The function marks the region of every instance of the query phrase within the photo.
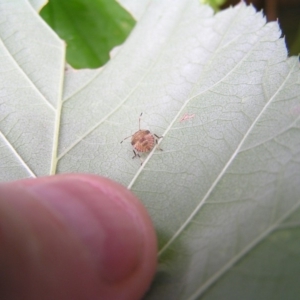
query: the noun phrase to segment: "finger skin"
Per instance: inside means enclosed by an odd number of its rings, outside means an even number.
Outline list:
[[[136,197],[124,187],[106,178],[83,174],[70,174],[34,179],[28,179],[0,185],[0,299],[108,299],[140,299],[148,289],[155,272],[157,247],[155,233],[150,219],[145,209]]]

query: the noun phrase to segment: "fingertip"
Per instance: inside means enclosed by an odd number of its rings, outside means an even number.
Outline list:
[[[157,251],[156,236],[149,216],[142,204],[131,192],[117,183],[103,177],[81,174],[71,174],[30,180],[25,180],[14,183],[16,195],[9,195],[18,199],[17,192],[28,195],[30,199],[25,200],[38,210],[40,215],[47,215],[46,219],[40,218],[33,225],[51,228],[54,232],[58,231],[58,226],[64,229],[58,234],[65,238],[65,244],[68,238],[73,246],[64,251],[73,252],[75,257],[82,257],[85,270],[95,286],[91,289],[96,293],[102,293],[99,296],[111,299],[139,299],[148,288],[156,270],[156,255]],[[23,207],[25,201],[11,200],[16,207]],[[36,219],[37,211],[32,214],[27,214],[27,217]],[[40,237],[38,234],[35,238],[39,241]],[[56,255],[61,255],[60,250]],[[11,183],[6,186],[12,187]],[[71,258],[70,264],[74,263]],[[81,284],[77,282],[77,286]]]

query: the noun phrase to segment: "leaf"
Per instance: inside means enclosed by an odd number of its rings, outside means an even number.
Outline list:
[[[106,66],[99,70],[64,70],[64,45],[42,21],[26,1],[0,1],[0,11],[5,21],[0,23],[1,43],[0,113],[1,147],[0,174],[2,181],[67,172],[90,172],[111,178],[127,186],[142,200],[151,215],[158,233],[159,245],[159,268],[153,285],[145,299],[218,299],[222,298],[235,299],[283,299],[282,294],[293,299],[300,293],[297,280],[299,273],[300,165],[300,134],[299,130],[300,100],[299,60],[295,57],[287,58],[285,46],[277,23],[266,23],[262,15],[243,3],[215,15],[209,7],[200,5],[198,1],[151,1],[131,35]],[[138,117],[143,111],[142,126],[163,137],[158,144],[164,151],[155,150],[144,156],[143,166],[137,159],[132,160],[132,149],[130,143],[119,141],[138,130]]]
[[[298,28],[294,36],[292,41],[290,41],[290,52],[293,56],[293,54],[298,55],[298,54],[300,51],[300,25],[299,23]]]
[[[205,4],[209,4],[215,11],[219,11],[221,6],[227,1],[225,0],[200,0],[200,3]]]
[[[47,4],[48,0],[28,0],[29,2],[36,11],[40,11],[43,6]]]
[[[0,129],[1,138],[0,145],[0,155],[1,159],[0,176],[2,180],[13,180],[18,178],[42,176],[49,174],[52,159],[55,145],[54,132],[57,119],[57,111],[60,106],[65,54],[63,44],[41,19],[28,3],[24,1],[0,1],[0,13],[2,20],[0,28],[1,42],[1,59],[0,86],[1,107],[0,118],[1,122]]]
[[[87,68],[85,67],[95,68],[104,65],[109,59],[109,51],[114,47],[122,43],[126,38],[132,29],[135,23],[131,16],[115,1],[107,0],[99,0],[89,1],[75,0],[71,1],[67,0],[50,0],[48,4],[41,10],[41,15],[54,30],[58,33],[60,37],[66,41],[67,45],[67,62],[75,68]]]

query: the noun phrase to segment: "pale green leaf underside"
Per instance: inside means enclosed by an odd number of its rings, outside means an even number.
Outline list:
[[[48,0],[28,0],[29,3],[31,3],[32,7],[37,11],[39,12],[42,8],[44,6],[48,3]]]
[[[263,254],[256,254],[259,243],[269,244],[269,240],[297,210],[300,204],[300,137],[299,124],[300,104],[299,65],[297,58],[286,58],[286,49],[277,23],[266,24],[261,14],[242,4],[213,16],[212,10],[196,1],[185,0],[151,1],[132,34],[105,67],[100,70],[64,70],[64,45],[42,21],[27,2],[19,0],[7,2],[0,0],[1,69],[0,76],[0,176],[3,181],[66,172],[87,172],[104,175],[125,185],[138,195],[148,209],[158,232],[160,266],[155,283],[148,296],[149,299],[195,299],[200,296],[212,299],[219,293],[234,293],[234,267],[236,263],[253,266],[246,259],[262,260]],[[138,116],[143,112],[142,127],[164,136],[159,145],[164,151],[154,151],[144,157],[142,167],[138,159],[132,160],[132,148],[128,140],[121,145],[119,141],[138,130]],[[181,120],[186,113],[190,118]]]

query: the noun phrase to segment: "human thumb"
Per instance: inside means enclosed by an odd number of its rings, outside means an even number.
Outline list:
[[[29,179],[0,184],[0,279],[0,299],[68,299],[72,300],[81,299],[140,299],[148,289],[156,269],[156,236],[150,219],[145,209],[136,197],[124,187],[106,178],[91,175],[75,174],[69,174],[33,179]]]

